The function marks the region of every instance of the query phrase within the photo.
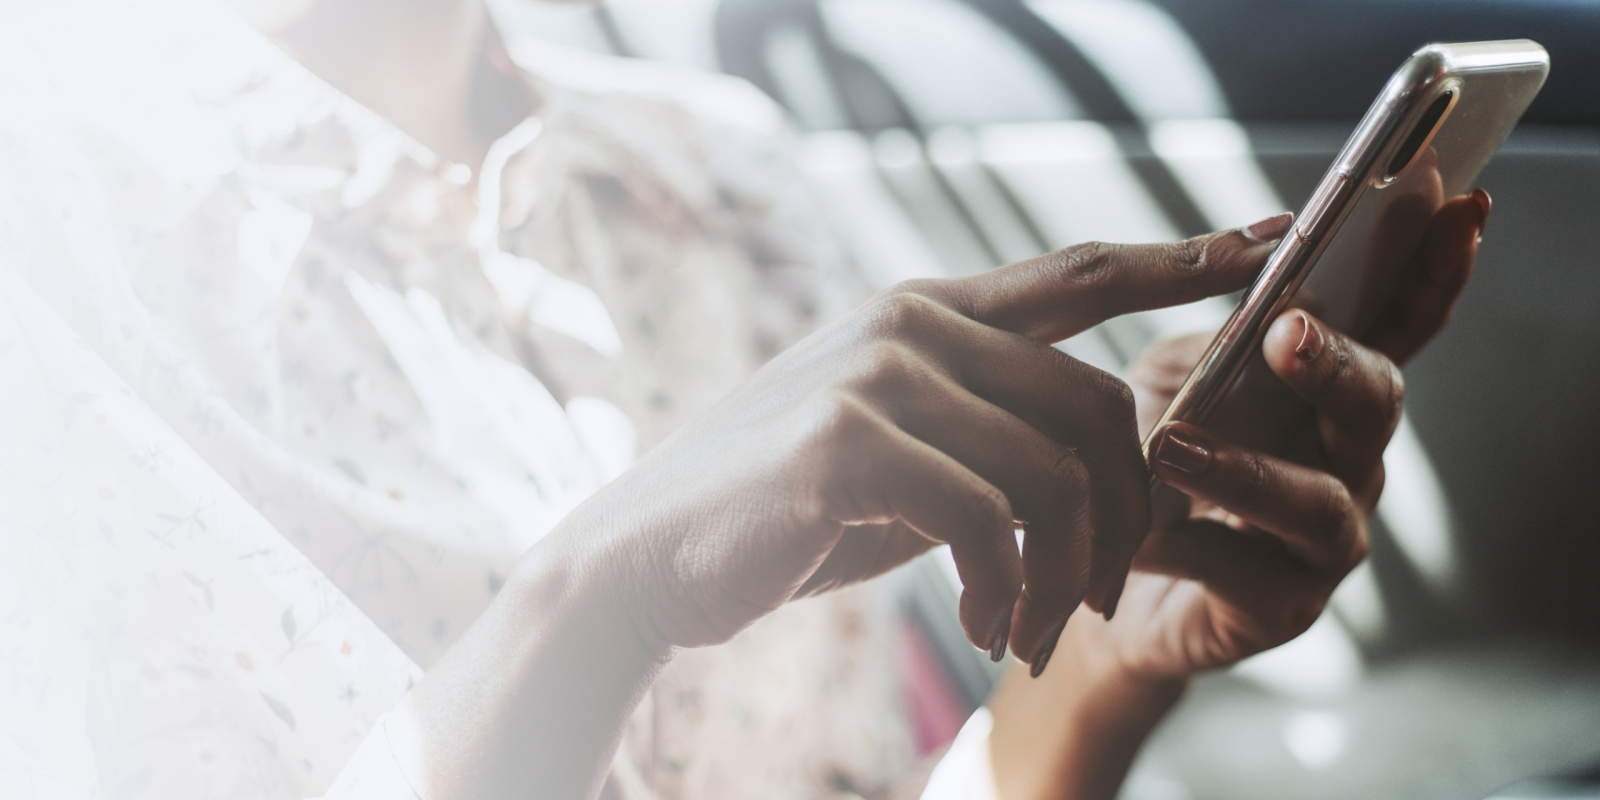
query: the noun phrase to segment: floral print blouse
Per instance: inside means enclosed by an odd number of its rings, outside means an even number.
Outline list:
[[[0,796],[54,798],[411,797],[376,722],[487,605],[521,552],[633,459],[861,292],[795,180],[779,113],[752,89],[728,79],[539,48],[520,54],[544,101],[536,114],[495,144],[481,171],[445,162],[302,69],[226,10],[199,0],[68,0],[0,9],[0,289]],[[682,652],[631,720],[606,793],[617,798],[827,798],[868,791],[902,770],[913,754],[898,683],[894,610],[882,587],[870,586],[789,605],[724,646]]]

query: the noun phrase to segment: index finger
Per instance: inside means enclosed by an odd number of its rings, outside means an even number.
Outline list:
[[[1245,288],[1254,279],[1293,220],[1287,212],[1243,228],[1208,234],[1175,243],[1128,245],[1093,242],[1075,246],[967,278],[949,281],[942,287],[947,300],[960,312],[981,323],[1050,343],[1064,340],[1108,319],[1128,313],[1183,304]]]

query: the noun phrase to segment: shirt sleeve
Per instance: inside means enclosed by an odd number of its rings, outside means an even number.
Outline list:
[[[986,708],[980,708],[970,717],[931,774],[920,800],[997,800],[988,746],[993,721],[991,712]]]
[[[422,800],[405,776],[394,753],[386,732],[386,714],[376,724],[320,800]]]
[[[370,735],[422,671],[162,417],[145,398],[160,391],[181,397],[197,419],[228,412],[195,369],[154,334],[128,284],[96,175],[60,137],[15,128],[0,125],[0,610],[0,797],[171,797],[198,796],[205,787],[259,785],[261,797],[307,797],[349,774],[379,795],[382,788],[384,740]]]

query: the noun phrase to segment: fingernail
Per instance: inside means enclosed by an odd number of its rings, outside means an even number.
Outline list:
[[[1477,202],[1481,209],[1481,214],[1476,241],[1481,244],[1484,227],[1492,209],[1492,199],[1486,190],[1479,188],[1475,188],[1471,193],[1471,197]]]
[[[1054,630],[1038,653],[1036,654],[1030,670],[1031,678],[1038,678],[1044,671],[1058,644],[1068,620],[1064,619]]]
[[[1104,618],[1107,622],[1111,621],[1115,614],[1126,584],[1126,578],[1124,578],[1109,595],[1105,603],[1104,610]]]
[[[1001,621],[990,641],[989,654],[992,662],[998,662],[1002,660],[1006,653],[1009,635],[1009,629],[1011,622],[1011,615],[1007,614]]]
[[[1292,213],[1286,212],[1259,221],[1242,229],[1242,233],[1248,238],[1255,241],[1265,243],[1281,239],[1289,230],[1294,218]]]
[[[1169,429],[1163,435],[1155,453],[1155,459],[1161,464],[1178,471],[1191,474],[1198,473],[1204,470],[1209,462],[1211,455],[1208,449],[1177,431]]]
[[[1052,642],[1045,646],[1036,657],[1030,669],[1030,676],[1033,678],[1038,678],[1046,668],[1056,646],[1056,642]]]
[[[1477,201],[1482,210],[1482,217],[1486,220],[1490,214],[1492,207],[1492,199],[1488,192],[1481,188],[1475,188],[1471,193],[1472,198]]]
[[[1299,314],[1302,327],[1302,335],[1295,349],[1296,356],[1303,362],[1309,362],[1317,358],[1323,349],[1324,341],[1321,331],[1311,320],[1308,315]]]

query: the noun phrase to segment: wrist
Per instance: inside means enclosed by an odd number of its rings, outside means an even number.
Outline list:
[[[671,648],[653,646],[638,636],[616,586],[627,577],[563,538],[551,536],[526,553],[487,610],[405,698],[388,731],[408,777],[422,797],[513,796],[528,785],[539,785],[553,796],[588,797],[598,792],[629,716],[671,655]]]
[[[1026,669],[1012,669],[990,703],[995,718],[990,743],[996,788],[1002,800],[1030,800],[1049,797],[1113,798],[1128,767],[1149,733],[1183,696],[1188,678],[1153,675],[1128,667],[1116,654],[1103,635],[1104,620],[1082,610],[1069,623],[1048,670],[1036,680],[1028,677]]]
[[[1130,655],[1109,622],[1099,615],[1082,613],[1074,616],[1064,632],[1062,646],[1071,645],[1078,658],[1077,668],[1085,679],[1114,690],[1154,690],[1176,681],[1182,682],[1188,678],[1186,673],[1148,663],[1149,659],[1139,658],[1139,647]]]
[[[1137,737],[1139,741],[1181,698],[1190,681],[1186,674],[1171,674],[1143,669],[1121,658],[1104,634],[1108,623],[1098,615],[1080,614],[1067,627],[1060,647],[1070,647],[1069,684],[1060,691],[1065,714],[1074,730],[1080,732],[1092,731],[1101,742],[1118,737]]]
[[[562,628],[562,639],[584,649],[599,647],[623,662],[657,670],[674,656],[675,646],[657,633],[640,612],[640,597],[649,595],[646,578],[628,569],[633,560],[621,554],[623,548],[604,533],[581,530],[575,525],[564,523],[543,540],[527,551],[509,576],[497,600],[540,617],[529,624]]]

